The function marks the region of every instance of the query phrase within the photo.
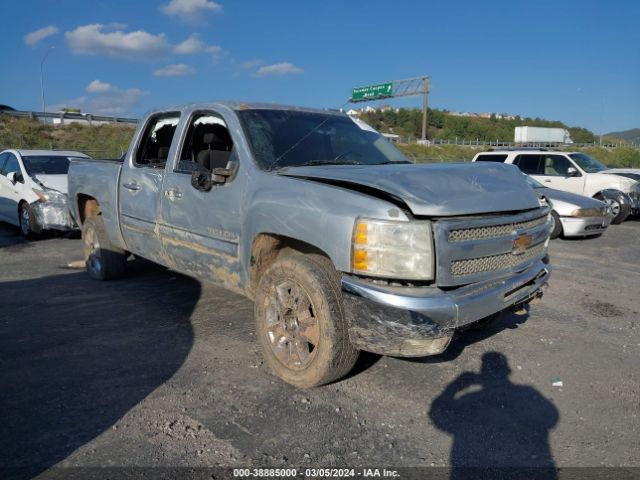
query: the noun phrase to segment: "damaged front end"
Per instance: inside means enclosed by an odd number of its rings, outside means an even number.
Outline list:
[[[68,208],[67,195],[52,189],[47,189],[39,190],[33,189],[34,193],[38,196],[38,200],[30,204],[37,225],[44,230],[50,229],[66,231],[78,229],[78,226],[71,216]]]

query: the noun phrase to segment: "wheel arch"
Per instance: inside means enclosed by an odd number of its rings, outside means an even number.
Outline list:
[[[315,254],[323,256],[330,260],[330,256],[324,251],[316,246],[309,243],[292,237],[270,233],[262,232],[255,236],[252,242],[250,258],[248,264],[249,269],[248,282],[248,292],[252,298],[255,290],[262,275],[275,260],[285,255],[300,254]]]

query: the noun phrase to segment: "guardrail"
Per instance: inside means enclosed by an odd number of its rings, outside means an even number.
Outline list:
[[[499,140],[493,141],[468,140],[433,139],[425,142],[416,138],[402,137],[390,139],[393,142],[408,144],[420,144],[425,146],[454,145],[470,147],[508,147],[517,148],[521,147],[530,148],[586,148],[593,147],[616,148],[635,148],[640,149],[640,144],[622,141],[614,143],[609,142],[575,143],[557,143],[545,142],[527,143],[525,144]]]
[[[52,122],[61,124],[77,122],[81,123],[92,124],[117,123],[122,124],[135,125],[138,123],[138,119],[111,116],[95,115],[87,113],[65,112],[47,112],[25,111],[1,110],[0,115],[7,115],[17,117],[37,119],[43,121],[51,120]]]

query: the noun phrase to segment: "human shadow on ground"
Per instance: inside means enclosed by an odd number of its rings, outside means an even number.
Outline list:
[[[0,440],[0,475],[4,478],[31,478],[60,461],[107,430],[125,414],[166,381],[181,367],[193,344],[193,334],[190,317],[201,294],[200,282],[138,260],[128,263],[133,271],[126,281],[98,282],[91,280],[84,271],[25,280],[0,282]]]
[[[537,478],[551,479],[556,478],[556,470],[549,442],[549,432],[559,421],[559,412],[552,402],[531,386],[514,384],[508,379],[511,372],[507,359],[503,354],[493,351],[483,354],[480,373],[468,371],[459,375],[433,400],[428,415],[435,426],[453,437],[453,444],[450,456],[450,479],[487,478]]]

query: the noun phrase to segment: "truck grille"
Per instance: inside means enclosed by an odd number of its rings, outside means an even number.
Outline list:
[[[544,242],[533,246],[520,255],[516,255],[510,252],[502,254],[481,257],[472,259],[455,261],[451,262],[451,274],[455,277],[459,277],[477,274],[477,273],[492,272],[516,267],[544,254],[545,247]]]
[[[476,240],[506,236],[515,231],[531,228],[545,223],[547,219],[546,215],[532,220],[522,222],[480,227],[468,228],[453,230],[449,231],[448,242],[458,242],[472,240]]]
[[[514,272],[523,270],[546,255],[546,244],[550,232],[549,207],[545,206],[537,209],[519,213],[496,216],[480,215],[471,217],[443,219],[433,222],[433,228],[436,246],[436,281],[438,285],[445,287],[457,286],[503,278]],[[523,251],[518,247],[530,244]]]

